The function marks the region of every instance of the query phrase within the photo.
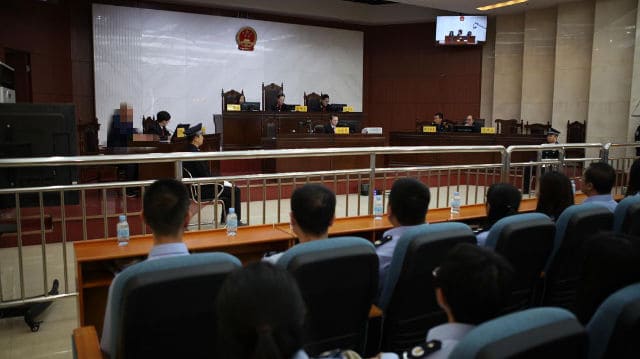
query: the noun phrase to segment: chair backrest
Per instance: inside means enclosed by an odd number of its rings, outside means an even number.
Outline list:
[[[401,352],[423,341],[428,329],[446,321],[446,316],[437,303],[433,283],[432,272],[452,248],[459,243],[476,243],[476,239],[472,231],[466,224],[453,222],[445,223],[420,225],[405,232],[399,240],[395,248],[388,273],[384,279],[379,305],[385,312],[382,345],[382,351]]]
[[[493,225],[488,235],[486,245],[505,257],[511,263],[515,270],[515,276],[512,295],[507,311],[511,311],[528,307],[534,304],[534,291],[539,281],[545,265],[552,251],[554,238],[556,229],[554,224],[548,216],[540,213],[528,213],[510,216],[500,220]]]
[[[123,358],[167,357],[211,358],[215,356],[216,329],[215,300],[223,281],[230,272],[242,266],[237,258],[225,253],[204,253],[186,256],[170,257],[145,261],[130,267],[121,272],[113,283],[110,312],[111,316],[112,357]]]
[[[243,90],[240,91],[242,92],[236,92],[238,91],[232,89],[226,92],[225,93],[223,89],[221,94],[222,100],[222,112],[226,112],[226,105],[229,104],[238,104],[239,102],[240,96],[244,95]]]
[[[545,266],[545,291],[543,300],[545,305],[553,305],[573,310],[575,305],[577,284],[581,277],[583,266],[582,246],[586,239],[601,231],[611,230],[613,223],[613,215],[609,209],[597,203],[585,203],[568,207],[559,217],[556,222],[556,232],[553,251]]]
[[[615,232],[633,235],[640,236],[640,195],[634,195],[636,196],[631,196],[624,199],[617,205],[614,214],[614,218],[613,229]]]
[[[321,106],[321,95],[318,94],[314,92],[307,94],[305,91],[304,96],[304,105],[307,106],[309,111],[319,111]]]
[[[584,122],[575,121],[573,122],[567,121],[567,128],[566,143],[584,143],[586,138],[586,121]]]
[[[362,353],[364,350],[365,334],[368,317],[378,286],[378,259],[373,244],[364,239],[355,237],[337,237],[299,244],[286,251],[276,264],[285,268],[295,277],[300,288],[307,307],[307,317],[305,323],[305,350],[311,355],[316,355],[325,351],[335,349],[353,349]]]
[[[263,111],[270,111],[272,107],[276,104],[278,96],[283,93],[284,87],[282,82],[280,86],[274,83],[265,86],[263,82],[262,87],[262,97]]]
[[[640,282],[621,289],[610,296],[602,303],[586,327],[589,337],[589,358],[597,359],[604,358],[637,358],[640,351],[640,315]]]
[[[537,123],[531,124],[527,123],[524,127],[527,134],[534,135],[545,135],[551,126],[548,121],[547,124],[543,124]]]
[[[495,122],[497,125],[498,130],[496,131],[500,134],[511,135],[521,134],[523,126],[522,122],[519,122],[515,119],[506,120],[500,119],[496,119]]]
[[[449,358],[454,359],[491,358],[578,358],[582,359],[586,356],[587,348],[587,335],[584,329],[572,313],[560,308],[533,308],[500,317],[482,324],[478,326],[465,335],[452,351]]]

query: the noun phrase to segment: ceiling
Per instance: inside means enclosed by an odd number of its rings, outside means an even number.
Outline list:
[[[425,22],[434,21],[437,15],[466,14],[480,14],[495,15],[519,13],[532,9],[550,7],[562,3],[583,0],[530,0],[526,3],[485,12],[475,11],[476,7],[491,4],[505,0],[395,0],[391,3],[375,4],[346,0],[246,0],[156,0],[154,1],[168,3],[232,9],[242,11],[266,13],[315,19],[367,25],[378,25]],[[243,16],[240,12],[237,16]]]

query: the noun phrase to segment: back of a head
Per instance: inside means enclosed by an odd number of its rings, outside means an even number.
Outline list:
[[[633,162],[633,163],[630,169],[628,187],[627,186],[626,196],[630,196],[638,194],[640,191],[640,157]]]
[[[513,185],[506,183],[498,183],[490,186],[487,192],[487,198],[486,200],[489,206],[489,211],[487,218],[488,226],[492,225],[499,220],[505,217],[518,213],[518,211],[522,196],[518,189]]]
[[[536,211],[545,214],[554,219],[557,219],[566,208],[574,204],[574,195],[570,180],[567,176],[559,172],[554,171],[545,173],[541,178],[540,183],[540,189],[538,195],[538,201]]]
[[[166,111],[159,111],[156,116],[156,121],[159,122],[165,121],[169,121],[171,118],[170,114]]]
[[[590,164],[585,172],[584,177],[584,182],[592,184],[594,190],[599,194],[609,194],[614,186],[616,174],[614,169],[609,164],[602,162],[595,162]]]
[[[334,193],[325,186],[318,184],[307,184],[296,189],[293,193],[291,199],[291,206],[292,214],[300,228],[307,234],[318,235],[324,234],[328,229],[332,222],[335,215],[336,198]]]
[[[453,248],[443,260],[436,274],[436,287],[441,289],[456,322],[476,325],[499,316],[509,300],[511,293],[514,271],[510,264],[500,255],[486,248],[467,243],[462,243]]]
[[[143,216],[145,221],[151,228],[154,235],[159,236],[173,236],[179,234],[185,223],[189,208],[189,198],[186,186],[181,182],[171,179],[163,179],[153,182],[145,191],[143,201]]]
[[[296,281],[285,269],[263,262],[251,264],[244,268],[230,274],[221,288],[216,301],[216,311],[218,319],[219,346],[221,358],[286,359],[291,358],[303,346],[303,324],[305,312],[304,302]]]
[[[602,232],[589,238],[583,245],[582,249],[584,256],[582,280],[578,288],[576,307],[576,314],[582,323],[586,324],[602,302],[610,295],[616,291],[626,286],[640,281],[640,238],[609,232]]]
[[[427,213],[430,200],[430,191],[427,185],[413,178],[402,178],[394,181],[389,198],[389,206],[393,215],[401,225],[408,226],[422,224],[425,222],[425,217]]]

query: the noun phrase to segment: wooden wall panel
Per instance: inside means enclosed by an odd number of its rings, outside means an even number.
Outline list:
[[[435,23],[430,23],[417,24],[380,26],[369,27],[365,30],[364,109],[368,116],[368,125],[382,126],[387,131],[402,131],[415,129],[415,119],[424,120],[432,118],[434,112],[442,111],[450,120],[462,120],[468,113],[478,117],[480,110],[480,87],[482,63],[482,47],[445,47],[435,45]]]

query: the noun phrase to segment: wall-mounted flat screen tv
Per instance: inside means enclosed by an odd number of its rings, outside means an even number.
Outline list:
[[[474,16],[460,15],[458,16],[438,16],[436,22],[436,40],[438,44],[445,45],[476,45],[486,41],[487,16]]]

